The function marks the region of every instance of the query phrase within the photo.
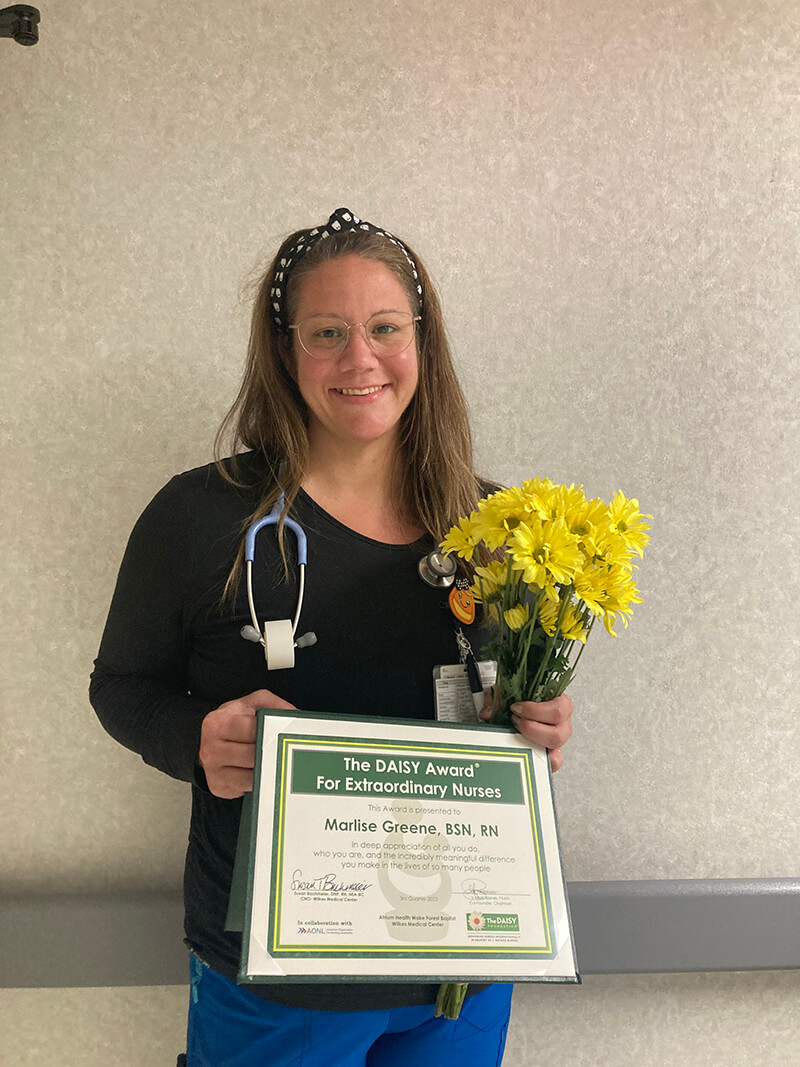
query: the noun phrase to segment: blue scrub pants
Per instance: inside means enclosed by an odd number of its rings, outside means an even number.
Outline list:
[[[459,1019],[454,1021],[434,1016],[434,1005],[356,1012],[330,1012],[283,1006],[258,997],[213,970],[191,954],[191,987],[187,1047],[187,1067],[407,1067],[411,1065],[443,1067],[498,1067],[502,1061],[510,1010],[512,985],[496,984],[465,1001]]]

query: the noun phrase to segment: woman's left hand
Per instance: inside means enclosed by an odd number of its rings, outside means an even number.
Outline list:
[[[562,747],[572,734],[573,701],[568,695],[563,694],[553,700],[541,702],[524,701],[511,705],[512,721],[521,734],[534,743],[549,749],[551,769],[555,773],[563,763]],[[487,701],[479,717],[486,721],[491,719],[491,702],[487,695]]]

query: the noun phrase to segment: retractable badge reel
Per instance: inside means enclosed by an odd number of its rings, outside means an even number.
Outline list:
[[[284,506],[284,499],[282,494],[269,514],[251,525],[245,536],[245,557],[248,600],[253,625],[242,627],[241,636],[247,640],[259,643],[263,645],[268,670],[293,668],[295,664],[295,648],[309,647],[317,642],[314,632],[308,632],[295,640],[303,600],[305,572],[307,561],[307,541],[305,532],[297,522],[287,517],[284,524],[294,534],[297,544],[298,570],[298,596],[295,614],[293,619],[267,621],[260,627],[254,603],[252,575],[257,534],[266,526],[277,526]]]

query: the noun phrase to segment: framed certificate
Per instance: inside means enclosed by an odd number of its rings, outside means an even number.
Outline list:
[[[348,981],[579,981],[560,855],[547,752],[507,728],[359,717],[355,718],[259,709],[240,982],[317,981],[335,974]]]

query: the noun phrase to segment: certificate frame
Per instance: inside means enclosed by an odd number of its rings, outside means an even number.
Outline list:
[[[248,848],[240,983],[317,982],[336,977],[352,982],[533,981],[579,983],[547,751],[505,727],[259,708],[251,817]]]

